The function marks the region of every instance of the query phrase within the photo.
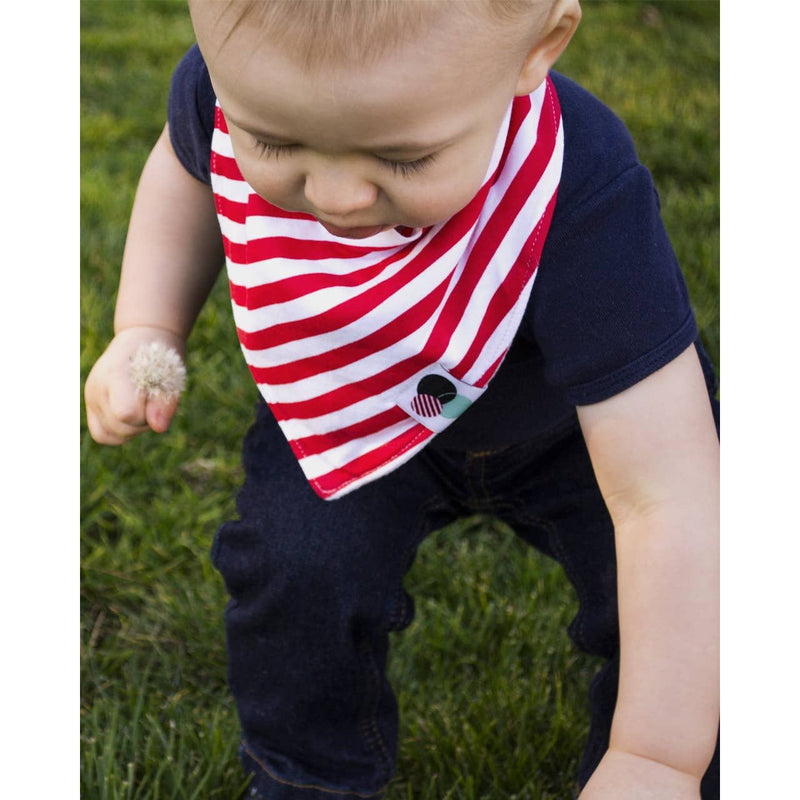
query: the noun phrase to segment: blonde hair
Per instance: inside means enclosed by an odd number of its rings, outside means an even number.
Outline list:
[[[227,38],[242,24],[254,25],[290,50],[308,70],[330,63],[373,63],[383,55],[411,39],[446,15],[458,14],[514,31],[518,35],[534,30],[533,23],[538,23],[555,0],[536,0],[229,0],[219,19],[229,16]]]

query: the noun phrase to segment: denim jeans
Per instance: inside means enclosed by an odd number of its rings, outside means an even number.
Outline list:
[[[607,660],[590,686],[591,726],[577,780],[583,786],[606,750],[617,688],[619,646],[613,528],[596,482],[575,416],[534,441],[492,452],[446,449],[433,443],[396,471],[335,501],[321,501],[308,485],[271,413],[263,403],[243,447],[246,481],[237,501],[241,519],[221,526],[211,554],[232,598],[225,613],[230,687],[237,704],[243,735],[240,754],[246,769],[253,773],[251,796],[279,800],[316,800],[378,798],[393,775],[397,742],[397,703],[385,676],[389,632],[402,630],[411,623],[415,608],[402,583],[424,536],[461,516],[490,512],[505,521],[527,542],[560,562],[577,593],[580,608],[568,631],[578,648]],[[718,798],[718,752],[704,782],[703,799]]]

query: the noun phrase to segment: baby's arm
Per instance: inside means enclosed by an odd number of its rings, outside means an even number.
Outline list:
[[[675,360],[640,383],[606,401],[577,409],[599,485],[615,525],[621,646],[619,690],[608,751],[582,793],[580,800],[662,798],[699,798],[699,783],[714,752],[718,724],[719,616],[719,447],[706,389],[695,349],[691,347]]]
[[[119,444],[149,428],[159,432],[166,430],[177,407],[177,397],[149,397],[135,386],[130,375],[130,361],[141,345],[158,341],[184,356],[186,339],[223,263],[222,243],[211,189],[190,175],[175,156],[166,126],[144,166],[135,198],[127,236],[114,321],[115,336],[93,368],[86,382],[85,395],[89,430],[95,441],[106,444]]]

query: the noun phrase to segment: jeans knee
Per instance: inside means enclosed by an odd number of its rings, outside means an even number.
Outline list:
[[[261,609],[261,613],[290,613],[294,615],[312,615],[322,622],[324,617],[341,620],[358,615],[389,629],[406,626],[413,614],[406,594],[401,590],[402,566],[394,563],[391,554],[382,553],[367,534],[355,538],[331,529],[316,529],[312,526],[282,527],[262,521],[240,521],[225,523],[218,531],[212,551],[212,561],[222,576],[233,603]]]

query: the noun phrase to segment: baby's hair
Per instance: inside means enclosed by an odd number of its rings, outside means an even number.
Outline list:
[[[229,16],[228,38],[242,23],[254,25],[263,31],[269,31],[270,37],[290,48],[308,70],[330,63],[372,63],[387,52],[415,36],[425,26],[431,26],[441,15],[458,14],[507,27],[522,26],[529,31],[531,20],[540,20],[554,1],[546,0],[227,0],[227,5],[220,19]]]

